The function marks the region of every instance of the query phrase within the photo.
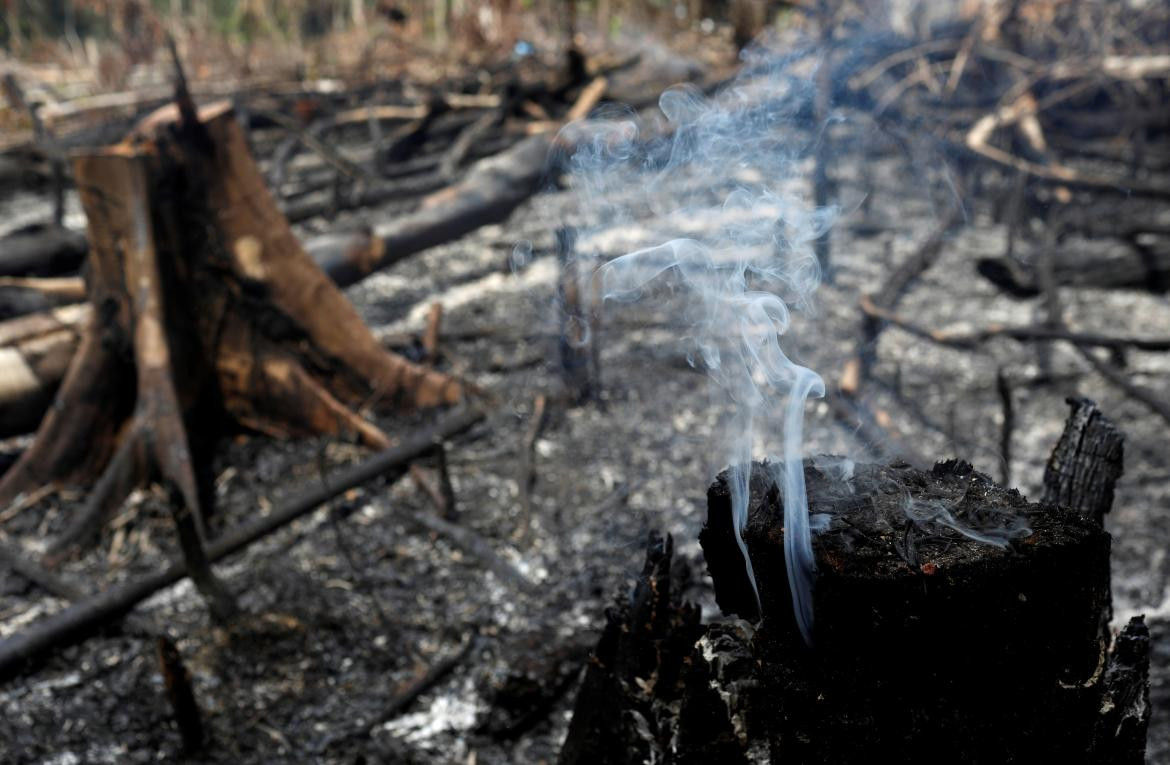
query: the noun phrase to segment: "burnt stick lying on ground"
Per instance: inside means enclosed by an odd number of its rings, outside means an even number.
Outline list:
[[[284,500],[266,516],[258,517],[223,534],[207,545],[207,559],[214,562],[239,551],[317,508],[322,504],[352,488],[389,474],[398,475],[406,471],[410,462],[424,455],[431,449],[436,438],[448,439],[468,429],[484,418],[482,410],[468,406],[444,416],[435,425],[368,459]],[[188,573],[185,564],[178,564],[157,573],[131,581],[75,603],[35,624],[26,631],[0,641],[0,680],[13,675],[45,655],[81,640],[96,631],[117,621],[152,594],[183,579]]]
[[[892,272],[878,291],[867,298],[887,312],[893,310],[911,287],[937,260],[947,240],[947,235],[960,219],[961,205],[956,201],[928,236],[911,255]],[[863,384],[869,377],[876,358],[877,342],[884,326],[869,315],[863,315],[860,329],[861,335],[854,355],[847,361],[840,377],[840,388],[843,394],[855,397],[860,394]]]
[[[879,307],[867,296],[863,295],[858,303],[865,314],[911,334],[943,346],[961,349],[974,349],[995,338],[1004,338],[1022,342],[1033,342],[1063,340],[1078,346],[1117,349],[1130,348],[1143,351],[1170,351],[1170,338],[1124,336],[1072,331],[1067,329],[1036,325],[995,325],[975,330],[957,330],[935,329],[922,326],[900,315]]]

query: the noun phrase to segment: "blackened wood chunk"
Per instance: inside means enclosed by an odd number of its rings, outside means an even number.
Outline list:
[[[1124,435],[1100,410],[1092,400],[1084,398],[1071,398],[1066,401],[1072,409],[1061,437],[1049,458],[1044,475],[1044,503],[1070,507],[1100,524],[1113,505],[1115,483],[1123,473]]]
[[[676,752],[677,762],[681,765],[702,765],[706,763],[732,765],[749,762],[747,752],[751,747],[746,738],[748,715],[770,714],[772,710],[766,699],[761,697],[757,671],[758,665],[751,651],[752,628],[745,622],[729,624],[712,624],[696,644],[686,672],[685,691],[680,708]]]
[[[1132,618],[1117,637],[1102,682],[1104,691],[1093,735],[1094,761],[1138,765],[1145,761],[1146,736],[1151,713],[1149,671],[1150,634],[1142,616]]]
[[[708,517],[699,535],[699,540],[704,552],[708,569],[713,581],[717,603],[724,614],[737,616],[754,622],[760,619],[759,608],[745,562],[735,536],[730,485],[722,473],[708,489]],[[770,482],[761,471],[753,471],[750,490],[752,498],[764,497],[769,490],[776,491],[775,484]],[[771,501],[774,505],[778,500],[772,497]]]
[[[651,534],[645,565],[629,599],[606,612],[607,624],[589,662],[575,704],[573,718],[558,761],[564,765],[660,761],[670,746],[672,714],[669,709],[682,693],[683,670],[702,631],[697,607],[681,602],[678,583],[672,573],[673,544],[670,535],[664,538]]]
[[[766,464],[753,465],[748,525],[743,533],[757,579],[762,617],[749,646],[758,667],[752,683],[741,684],[739,699],[754,699],[737,711],[729,693],[719,694],[743,751],[785,762],[858,762],[879,759],[903,762],[1112,762],[1115,755],[1144,747],[1145,723],[1133,712],[1105,738],[1101,711],[1115,692],[1108,687],[1106,667],[1118,666],[1115,675],[1133,680],[1113,703],[1135,711],[1145,680],[1146,647],[1137,637],[1120,639],[1111,665],[1107,652],[1109,637],[1103,617],[1109,611],[1109,537],[1097,522],[1065,507],[1031,503],[960,461],[948,461],[925,473],[903,464],[865,465],[838,458],[817,458],[804,467],[811,511],[825,530],[815,536],[814,645],[806,646],[796,628],[784,563],[783,501]],[[722,609],[743,615],[754,605],[734,536],[729,533],[730,505],[724,473],[711,488],[708,521],[701,539]],[[709,631],[704,661],[692,664],[692,671],[711,675],[721,650]],[[711,702],[685,698],[683,712],[711,716]]]

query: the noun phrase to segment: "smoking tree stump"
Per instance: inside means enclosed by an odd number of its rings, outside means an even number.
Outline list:
[[[678,631],[649,630],[636,602],[614,611],[582,690],[561,763],[642,761],[624,753],[637,752],[671,762],[974,762],[1141,763],[1148,719],[1148,632],[1138,617],[1113,641],[1108,630],[1110,538],[1096,519],[1073,508],[1029,503],[1015,491],[1004,490],[963,462],[949,461],[925,472],[900,464],[881,466],[822,459],[806,465],[811,510],[827,528],[813,539],[817,562],[814,644],[806,647],[795,624],[784,564],[782,506],[778,489],[761,464],[753,472],[746,541],[759,585],[759,609],[730,526],[730,498],[725,474],[709,490],[709,519],[700,537],[721,609],[744,618],[701,627],[690,654],[678,660]],[[685,623],[686,605],[670,598],[661,573],[670,569],[658,552],[637,591],[661,593],[653,624]],[[611,735],[589,738],[576,717],[606,715]],[[598,712],[598,685],[616,689],[613,707]],[[650,656],[632,669],[613,636],[635,646],[632,656]],[[973,540],[970,533],[1007,540],[1004,548]]]
[[[206,471],[210,449],[218,437],[239,426],[279,437],[303,434],[347,436],[373,447],[387,447],[388,437],[354,410],[366,404],[427,406],[455,402],[462,386],[443,374],[414,365],[381,347],[348,301],[303,251],[264,185],[229,105],[214,105],[197,114],[188,100],[180,102],[149,117],[123,143],[77,157],[73,169],[89,225],[89,300],[95,309],[53,406],[41,424],[34,443],[0,481],[0,505],[49,482],[94,483],[86,504],[56,548],[60,550],[94,537],[104,521],[137,484],[156,478],[175,490],[184,553],[199,583],[201,542],[188,526],[201,524],[212,495]]]

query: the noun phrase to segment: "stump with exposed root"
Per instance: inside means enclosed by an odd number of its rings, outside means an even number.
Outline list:
[[[84,506],[54,547],[57,555],[96,537],[104,521],[136,486],[156,478],[174,491],[175,518],[191,568],[207,572],[200,585],[206,594],[217,590],[201,558],[200,532],[211,501],[207,472],[211,447],[221,435],[240,428],[280,437],[323,433],[382,448],[390,442],[385,433],[358,413],[360,408],[402,405],[423,407],[456,402],[462,395],[461,385],[446,375],[415,365],[381,347],[345,297],[304,252],[265,186],[229,105],[219,103],[198,112],[184,99],[146,119],[123,143],[76,157],[73,169],[89,225],[88,292],[93,310],[76,355],[31,447],[0,481],[0,504],[48,483],[93,485]]]

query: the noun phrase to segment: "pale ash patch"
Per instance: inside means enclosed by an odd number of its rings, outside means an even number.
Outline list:
[[[462,740],[461,734],[468,733],[474,728],[480,715],[486,711],[486,707],[479,698],[472,683],[466,681],[452,691],[434,696],[426,709],[403,715],[382,725],[380,729],[410,744],[425,747],[436,737],[446,734],[456,734],[457,739]]]

